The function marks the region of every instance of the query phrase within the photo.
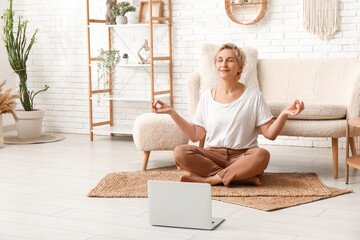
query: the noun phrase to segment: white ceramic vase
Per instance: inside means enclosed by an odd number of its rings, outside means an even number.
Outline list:
[[[127,24],[128,22],[127,16],[118,16],[117,19],[117,24]]]
[[[137,12],[130,12],[126,13],[128,19],[128,23],[131,24],[136,24],[138,23],[138,19],[139,13]]]
[[[31,111],[17,110],[15,111],[18,118],[18,122],[16,124],[18,136],[18,138],[23,139],[33,139],[40,138],[42,134],[42,126],[43,118],[45,114],[45,110],[37,109],[38,110]]]

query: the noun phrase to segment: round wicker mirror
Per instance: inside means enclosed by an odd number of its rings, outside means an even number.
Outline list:
[[[254,24],[258,22],[264,17],[267,10],[267,4],[268,0],[258,0],[257,2],[253,2],[235,3],[231,3],[230,0],[225,0],[225,9],[228,16],[232,21],[238,24],[245,25],[249,25]],[[241,22],[235,18],[235,17],[232,11],[232,6],[248,6],[251,5],[255,5],[253,6],[260,5],[261,5],[260,10],[256,18],[255,19],[248,22]]]

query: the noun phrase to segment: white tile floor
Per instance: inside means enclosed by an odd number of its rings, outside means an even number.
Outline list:
[[[221,202],[213,201],[213,216],[227,218],[215,231],[208,231],[155,227],[148,225],[148,214],[147,199],[89,198],[85,196],[108,172],[136,170],[141,169],[142,153],[137,150],[130,137],[114,137],[96,136],[91,143],[88,135],[66,135],[66,140],[54,143],[31,145],[6,145],[0,151],[0,240],[39,239],[109,240],[122,239],[181,239],[203,240],[214,239],[279,239],[294,240],[336,239],[360,240],[360,172],[351,169],[350,185],[344,184],[344,165],[345,153],[343,149],[339,153],[339,179],[334,180],[332,176],[332,158],[331,149],[272,146],[265,146],[271,153],[271,161],[267,171],[278,172],[316,172],[327,186],[353,189],[354,193],[299,206],[271,212],[266,212]],[[149,168],[173,165],[172,152],[153,152],[150,157]]]

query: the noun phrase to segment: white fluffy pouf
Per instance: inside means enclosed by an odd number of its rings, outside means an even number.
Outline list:
[[[136,118],[133,131],[133,136],[135,144],[139,150],[143,151],[166,150],[173,150],[177,145],[187,144],[189,140],[178,127],[169,115],[165,114],[146,113],[142,114]]]
[[[146,168],[150,152],[150,151],[167,150],[172,150],[176,147],[180,145],[187,144],[189,140],[178,127],[170,116],[166,114],[145,113],[137,117],[134,124],[133,134],[133,138],[136,146],[139,150],[144,151],[143,170],[146,170]]]

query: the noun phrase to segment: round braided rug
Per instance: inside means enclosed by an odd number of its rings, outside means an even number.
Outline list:
[[[59,134],[53,133],[43,133],[41,137],[40,138],[32,139],[21,139],[16,136],[18,135],[12,135],[4,136],[4,143],[7,144],[19,144],[17,145],[24,144],[31,144],[46,143],[60,141],[64,139],[65,139],[65,137]]]

